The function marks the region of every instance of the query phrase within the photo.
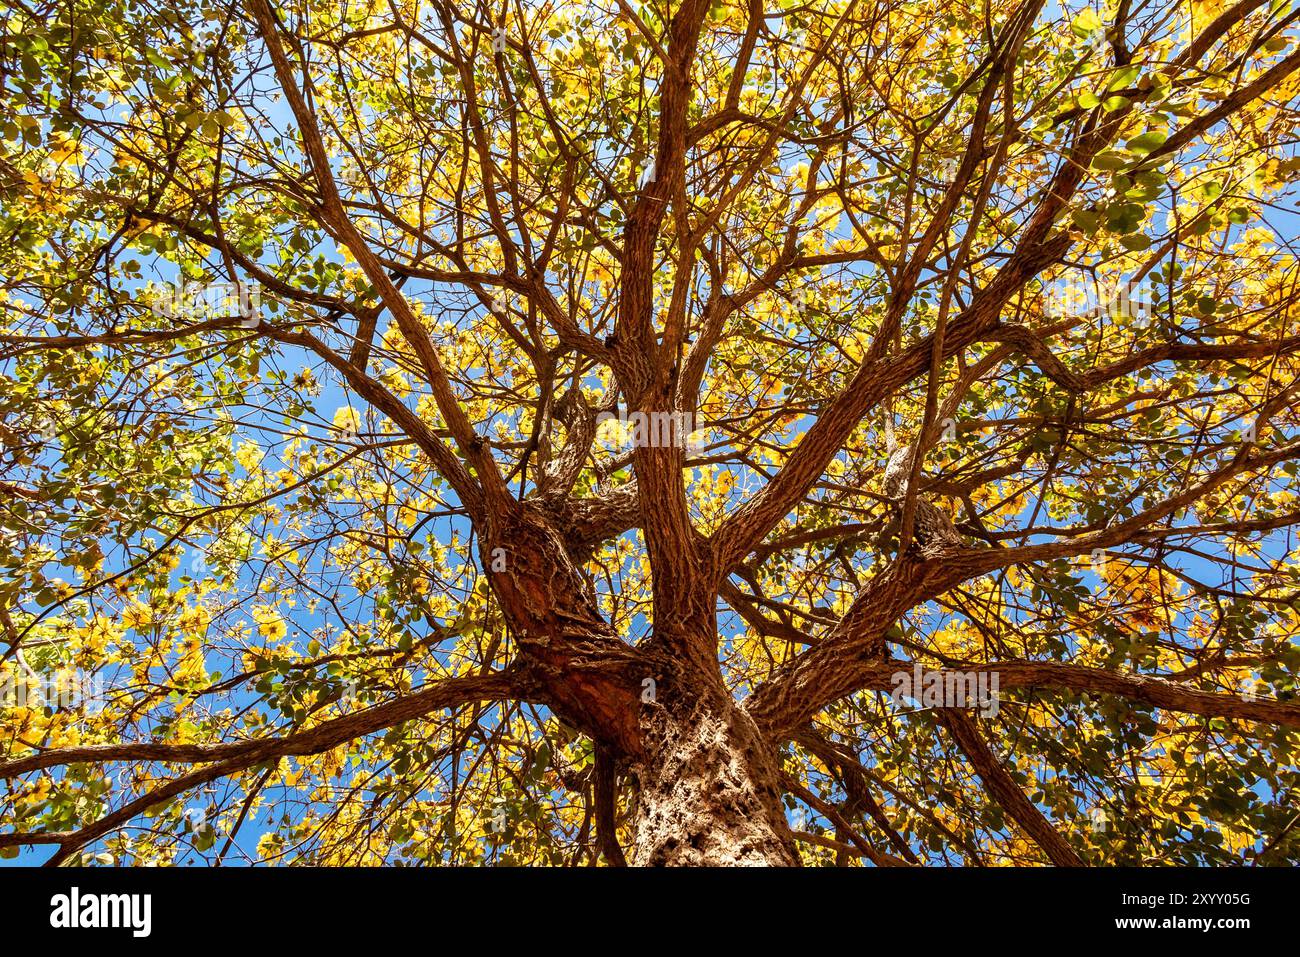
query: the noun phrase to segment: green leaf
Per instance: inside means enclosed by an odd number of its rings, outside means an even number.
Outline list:
[[[1090,234],[1095,233],[1100,224],[1100,215],[1098,212],[1089,210],[1074,210],[1071,214],[1071,219],[1076,226],[1085,232]]]
[[[1148,154],[1166,142],[1167,136],[1164,132],[1157,130],[1150,130],[1127,141],[1125,146],[1131,151],[1144,155]]]
[[[1086,39],[1092,36],[1103,24],[1097,13],[1090,9],[1086,9],[1076,16],[1071,24],[1071,32],[1080,39]]]
[[[1117,90],[1131,85],[1138,77],[1140,73],[1140,69],[1135,66],[1129,66],[1118,70],[1113,74],[1107,85],[1107,90]]]
[[[1106,150],[1099,153],[1093,158],[1092,166],[1097,169],[1115,171],[1127,168],[1130,162],[1128,157],[1114,150]]]

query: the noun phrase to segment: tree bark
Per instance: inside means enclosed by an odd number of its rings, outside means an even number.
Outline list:
[[[635,647],[618,639],[602,618],[580,570],[548,516],[525,505],[510,504],[486,523],[480,543],[482,561],[519,646],[515,674],[534,697],[595,740],[605,762],[617,761],[637,783],[633,842],[627,862],[634,865],[798,865],[798,856],[783,812],[777,749],[725,686],[716,657],[715,593],[696,562],[675,566],[671,584],[658,583],[672,609],[659,622],[652,638]],[[604,839],[613,842],[613,794],[602,794]],[[619,851],[606,843],[605,856],[617,863]]]
[[[777,755],[744,710],[717,693],[709,693],[680,708],[649,707],[642,721],[644,757],[633,766],[639,786],[630,863],[636,866],[798,866],[798,857],[781,805]]]

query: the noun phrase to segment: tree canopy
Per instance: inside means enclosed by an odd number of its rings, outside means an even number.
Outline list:
[[[1300,10],[1287,0],[982,0],[624,0],[464,3],[459,0],[6,0],[0,32],[0,856],[55,863],[981,864],[1296,863],[1300,858],[1300,541],[1300,267],[1295,256]]]

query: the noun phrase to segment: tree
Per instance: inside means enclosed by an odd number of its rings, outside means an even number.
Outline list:
[[[1297,554],[1300,372],[1294,199],[1299,10],[1284,1],[1072,4],[866,0],[462,5],[451,0],[10,2],[3,16],[3,539],[3,853],[60,861],[490,862],[652,864],[1293,862],[1300,858]]]

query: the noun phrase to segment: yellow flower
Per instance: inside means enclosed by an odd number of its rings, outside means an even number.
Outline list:
[[[81,648],[93,654],[102,654],[105,650],[110,639],[116,640],[121,637],[122,628],[113,622],[105,618],[96,616],[84,627],[77,630],[77,640]]]
[[[196,604],[185,609],[181,614],[178,620],[178,624],[183,631],[190,634],[200,634],[206,631],[211,619],[210,611],[201,604]]]
[[[256,443],[249,441],[241,443],[235,455],[236,460],[246,471],[251,473],[259,468],[263,455],[262,451]]]
[[[257,847],[257,854],[263,859],[269,859],[279,854],[283,848],[283,839],[280,835],[273,833],[265,833],[260,837]]]
[[[125,629],[140,631],[146,628],[152,623],[152,610],[137,601],[125,607],[122,613],[122,623]]]
[[[252,611],[253,618],[257,621],[259,634],[271,641],[277,641],[283,638],[287,632],[287,626],[283,619],[275,609],[267,606],[263,606]]]
[[[350,406],[342,406],[335,411],[332,422],[336,428],[356,433],[360,430],[360,415]]]
[[[50,155],[50,160],[57,165],[66,162],[80,164],[83,158],[80,146],[77,142],[61,134],[56,134],[51,140],[52,149]]]
[[[180,646],[180,659],[173,676],[179,681],[184,682],[207,680],[207,676],[201,642],[198,635],[187,635],[182,640]]]

